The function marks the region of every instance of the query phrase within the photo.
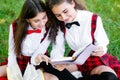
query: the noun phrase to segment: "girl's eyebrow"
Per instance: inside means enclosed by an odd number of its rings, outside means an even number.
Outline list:
[[[64,12],[68,9],[67,8],[62,11],[63,12]],[[61,15],[59,14],[54,14],[57,15]]]
[[[66,7],[66,9],[61,12],[65,12],[67,9]]]
[[[43,15],[42,19],[43,19],[48,15],[44,14],[46,15]]]

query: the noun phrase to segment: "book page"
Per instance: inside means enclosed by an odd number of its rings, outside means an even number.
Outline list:
[[[74,53],[72,56],[73,57],[77,57],[81,52],[82,54],[82,51],[87,47],[82,47],[84,48],[80,48],[76,51]]]
[[[41,69],[37,69],[37,71],[33,65],[28,63],[28,64],[25,71],[24,75],[22,77],[22,74],[18,66],[19,65],[15,65],[11,67],[7,67],[7,74],[8,80],[44,80],[43,71]]]
[[[64,63],[69,62],[73,61],[73,58],[71,57],[63,57],[61,58],[53,59],[50,61],[54,64],[59,64],[57,63],[64,64],[62,63],[66,62]]]
[[[81,48],[80,48],[71,56],[73,57],[77,57],[82,53],[88,48],[92,48],[93,46],[93,44],[90,44],[85,47]]]
[[[43,72],[41,69],[37,69],[37,72],[39,76],[34,80],[45,80]]]
[[[22,77],[21,71],[20,70],[18,66],[18,65],[15,64],[15,65],[7,67],[7,74],[8,80],[23,80]]]
[[[82,64],[86,63],[85,62],[88,58],[89,57],[90,57],[94,50],[95,51],[97,48],[95,45],[91,44],[89,45],[81,52],[76,56],[76,60],[72,63],[83,65]]]
[[[36,70],[34,66],[33,65],[28,63],[28,64],[25,71],[23,78],[23,80],[44,80],[44,78],[42,70],[38,69]]]
[[[35,79],[38,75],[34,66],[28,63],[27,67],[26,68],[25,72],[23,76],[23,80],[35,80]]]
[[[91,44],[90,44],[83,49],[81,49],[81,48],[76,51],[73,55],[72,57],[65,57],[57,59],[54,59],[50,61],[54,64],[66,64],[64,63],[71,64],[78,64],[82,65],[92,53],[94,51],[95,51],[97,47],[95,45]]]

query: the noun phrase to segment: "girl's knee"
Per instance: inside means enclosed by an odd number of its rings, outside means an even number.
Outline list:
[[[56,76],[49,73],[46,73],[45,71],[44,75],[44,79],[47,80],[58,80],[58,78]]]
[[[113,69],[108,66],[102,65],[99,66],[95,68],[91,71],[91,75],[97,75],[95,74],[99,75],[99,79],[102,80],[118,80],[117,75]]]
[[[3,65],[5,66],[0,66],[0,77],[6,77],[7,76],[7,72],[6,69],[7,65]]]
[[[90,74],[92,75],[93,74],[101,74],[103,72],[110,72],[116,75],[116,73],[113,69],[108,66],[103,65],[99,65],[101,66],[96,67],[92,70]]]

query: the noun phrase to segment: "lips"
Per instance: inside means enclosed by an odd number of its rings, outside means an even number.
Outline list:
[[[39,29],[41,29],[45,27],[46,26],[38,26]]]
[[[68,22],[69,22],[69,19],[66,19],[63,21]]]

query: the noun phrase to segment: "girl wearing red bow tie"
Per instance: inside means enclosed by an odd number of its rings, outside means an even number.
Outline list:
[[[45,54],[50,43],[52,40],[56,44],[60,44],[58,48],[60,48],[60,46],[64,44],[62,44],[56,41],[56,43],[55,40],[54,36],[56,36],[58,38],[65,38],[62,36],[57,36],[55,35],[60,34],[64,35],[63,34],[59,29],[57,34],[55,34],[51,35],[50,27],[55,27],[58,25],[54,25],[54,21],[53,20],[57,19],[53,16],[50,15],[52,15],[48,9],[46,7],[42,1],[43,0],[25,0],[25,2],[23,6],[22,10],[18,18],[10,25],[9,40],[9,44],[8,59],[8,63],[5,65],[0,67],[0,77],[2,76],[6,76],[6,68],[8,64],[8,67],[11,67],[15,65],[19,66],[19,67],[23,75],[28,62],[34,65],[37,65],[37,68],[40,68],[39,64],[41,63],[39,62],[45,61],[47,65],[49,61],[50,63],[50,58],[47,56]],[[58,53],[58,49],[56,48],[55,48],[50,52],[54,53]],[[61,55],[59,56],[58,54],[59,58]],[[62,51],[64,51],[63,49]]]
[[[107,53],[107,46],[109,43],[109,41],[105,31],[103,27],[102,21],[100,16],[97,15],[93,13],[86,10],[82,10],[81,11],[82,7],[78,7],[75,1],[78,1],[76,0],[45,0],[47,1],[46,5],[50,8],[58,20],[63,22],[63,26],[66,26],[63,28],[65,35],[66,36],[64,36],[69,46],[72,50],[76,51],[80,49],[84,49],[87,45],[92,44],[94,44],[97,48],[92,54],[85,62],[86,63],[81,64],[71,65],[66,66],[65,68],[71,72],[78,70],[82,72],[83,76],[84,79],[87,80],[117,80],[117,78],[120,80],[120,62],[114,57]],[[56,74],[57,77],[61,80],[62,80],[59,76],[59,75]],[[65,74],[61,72],[61,74],[65,75]],[[69,77],[66,80],[70,80]],[[75,79],[70,78],[73,80]],[[66,78],[62,79],[64,80]],[[84,80],[83,79],[79,79],[82,80]],[[89,78],[92,77],[94,78]],[[67,73],[66,74],[67,76]]]

